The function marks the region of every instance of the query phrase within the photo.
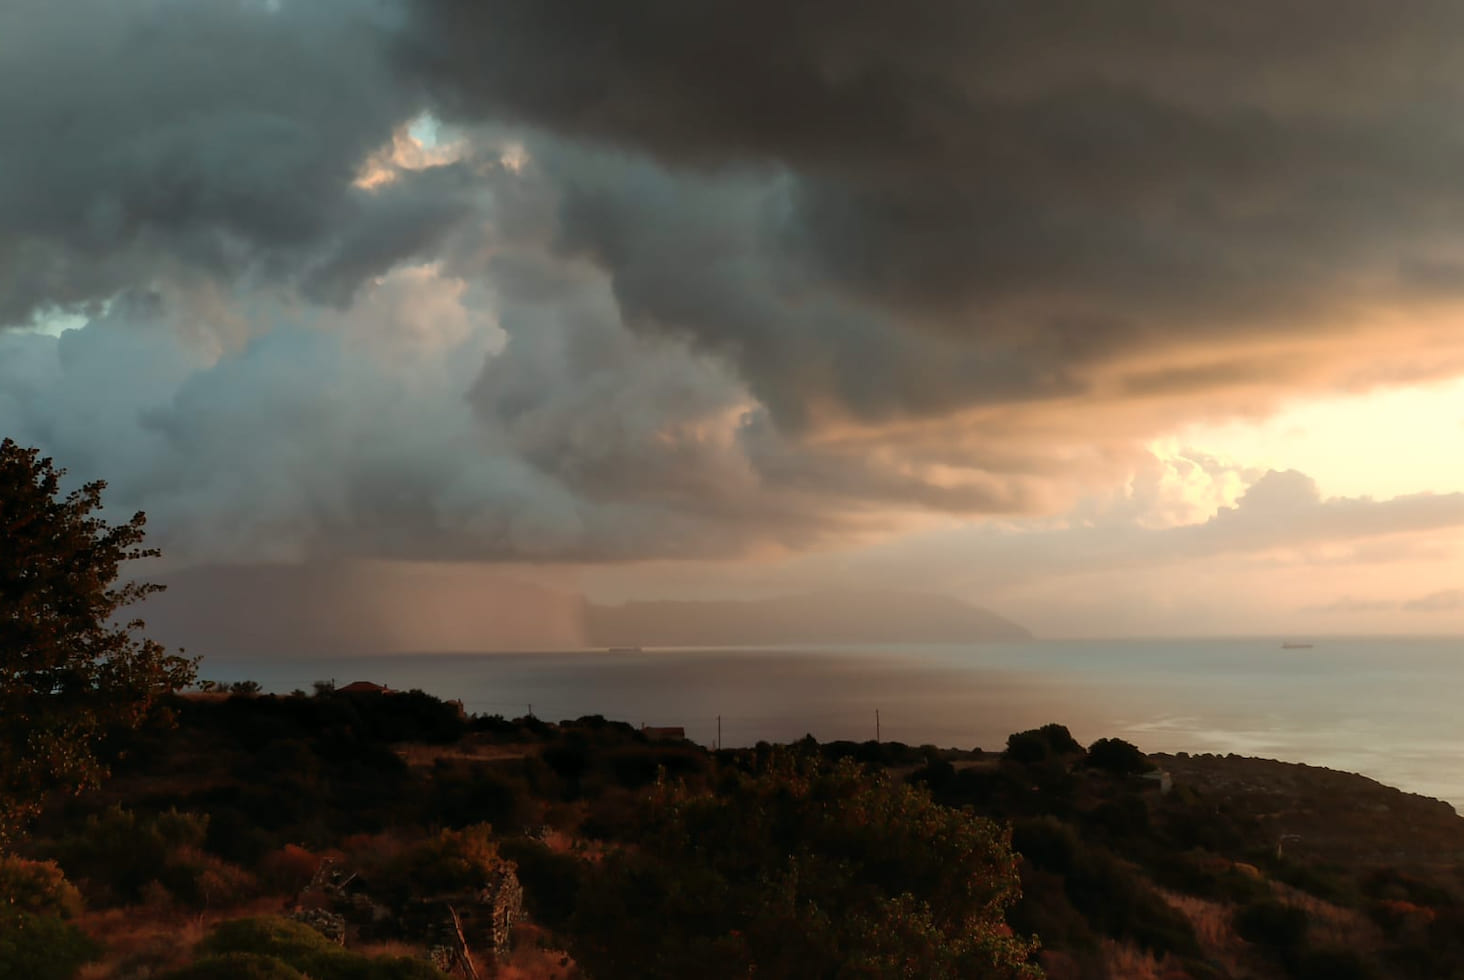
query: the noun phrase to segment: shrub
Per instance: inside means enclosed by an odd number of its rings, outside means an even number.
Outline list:
[[[1192,955],[1198,951],[1198,944],[1188,920],[1165,901],[1138,872],[1102,847],[1084,844],[1066,824],[1048,817],[1016,822],[1013,828],[1013,846],[1036,870],[1062,875],[1067,898],[1094,929],[1114,938],[1131,940],[1152,951]]]
[[[0,913],[7,909],[42,916],[70,919],[80,914],[82,902],[79,891],[66,880],[60,867],[49,861],[32,861],[9,855],[0,855]]]
[[[288,844],[283,847],[266,855],[260,862],[260,876],[265,885],[276,892],[292,895],[296,894],[308,885],[321,866],[322,858],[308,850],[295,844]]]
[[[1374,971],[1362,957],[1352,950],[1332,949],[1309,950],[1302,954],[1293,972],[1293,976],[1299,980],[1369,980],[1376,975]]]
[[[635,846],[611,851],[600,863],[589,865],[566,936],[576,960],[589,976],[654,978],[778,976],[919,977],[1031,977],[1039,974],[1026,961],[1031,945],[1012,935],[1001,916],[1017,895],[1016,867],[1004,831],[989,821],[936,805],[927,794],[865,769],[850,759],[827,767],[801,743],[788,751],[771,751],[756,773],[725,772],[716,793],[663,784],[648,797]]]
[[[535,920],[552,929],[561,929],[574,912],[586,872],[585,863],[571,855],[559,853],[536,841],[517,839],[503,842],[501,848],[503,855],[516,863],[518,876],[524,890],[525,903]]]
[[[481,766],[441,760],[434,767],[431,786],[434,817],[448,827],[462,827],[478,823],[489,823],[496,826],[517,827],[532,824],[537,806],[522,782],[514,781],[501,773],[484,770]]]
[[[123,901],[135,901],[156,890],[156,882],[182,903],[198,907],[229,906],[252,897],[258,889],[250,873],[202,850],[209,829],[209,816],[172,810],[154,815],[139,814],[115,805],[89,818],[79,833],[56,842],[56,851],[62,865],[78,876],[82,876]]]
[[[1082,747],[1071,734],[1067,727],[1056,723],[1048,723],[1035,731],[1046,741],[1053,754],[1063,755],[1079,754],[1083,751]]]
[[[1361,904],[1357,891],[1344,869],[1296,863],[1288,860],[1283,860],[1273,864],[1272,874],[1276,879],[1331,903],[1354,908]]]
[[[258,892],[257,880],[247,870],[194,848],[181,848],[169,855],[168,863],[159,879],[175,897],[186,904],[201,908],[225,908],[235,906],[254,897]]]
[[[200,946],[201,952],[213,954],[244,952],[273,956],[291,962],[316,956],[338,953],[340,949],[316,931],[303,923],[278,917],[265,916],[231,920],[219,924]]]
[[[94,958],[99,951],[95,943],[74,925],[54,915],[37,915],[16,909],[0,910],[0,980],[70,980],[84,964]]]
[[[1105,738],[1095,741],[1089,748],[1084,765],[1118,775],[1124,775],[1144,773],[1154,768],[1141,751],[1133,744],[1117,738]]]
[[[55,850],[59,863],[75,878],[89,880],[125,900],[136,900],[147,883],[165,876],[170,857],[181,848],[199,848],[207,835],[208,817],[174,810],[152,816],[140,815],[116,804],[99,813],[88,817],[80,831],[56,842]]]
[[[1148,866],[1156,881],[1165,887],[1191,895],[1238,904],[1268,897],[1271,893],[1265,880],[1240,871],[1230,860],[1204,851],[1192,851],[1178,854],[1162,853],[1150,859]]]
[[[1233,924],[1238,934],[1248,941],[1282,953],[1288,953],[1298,948],[1304,940],[1309,918],[1304,910],[1269,899],[1249,903],[1236,911]]]
[[[307,980],[307,976],[276,957],[246,952],[232,952],[226,954],[207,956],[184,968],[165,974],[162,980]]]
[[[1011,761],[1029,765],[1045,761],[1050,756],[1050,749],[1046,740],[1036,730],[1009,735],[1003,757]]]
[[[276,917],[257,917],[223,922],[201,945],[199,949],[207,955],[195,967],[214,962],[231,954],[252,954],[265,963],[283,963],[299,973],[239,973],[240,980],[292,980],[301,973],[313,980],[446,980],[446,976],[426,962],[405,957],[372,958],[345,951],[303,923]],[[215,973],[199,972],[170,977],[169,980],[213,980]]]
[[[1009,735],[1004,757],[1012,761],[1027,764],[1039,763],[1049,758],[1080,754],[1083,748],[1072,736],[1066,726],[1050,723],[1037,728]]]
[[[437,836],[417,844],[386,868],[382,877],[388,882],[415,892],[428,894],[476,889],[486,885],[491,875],[502,863],[489,825],[481,824],[459,830],[444,830]]]

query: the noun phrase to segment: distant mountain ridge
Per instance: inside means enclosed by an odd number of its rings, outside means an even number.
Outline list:
[[[973,642],[1029,638],[1028,630],[990,611],[944,595],[896,591],[825,591],[756,600],[640,601],[616,606],[598,605],[572,590],[551,588],[488,571],[466,576],[437,565],[422,565],[408,573],[379,562],[322,562],[305,565],[219,565],[184,567],[160,578],[169,589],[148,602],[146,613],[150,635],[167,646],[218,656],[326,656],[389,653],[561,650],[623,646],[761,646],[828,643]]]
[[[760,600],[642,601],[613,606],[586,604],[585,634],[591,646],[747,646],[813,643],[918,642],[949,643],[1031,639],[1029,630],[997,614],[952,597],[927,593],[876,591],[815,592]]]

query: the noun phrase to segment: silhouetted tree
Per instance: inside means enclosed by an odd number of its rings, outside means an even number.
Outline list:
[[[158,697],[192,683],[195,662],[167,653],[161,645],[138,635],[142,620],[118,621],[118,613],[162,587],[137,581],[116,585],[122,563],[159,554],[142,546],[145,518],[140,511],[124,524],[112,525],[93,514],[102,508],[103,481],[93,481],[63,496],[60,483],[63,472],[36,451],[6,439],[0,442],[0,844],[4,844],[38,809],[48,791],[76,791],[95,784],[106,772],[96,750],[109,731],[139,726]]]
[[[1082,754],[1082,746],[1072,736],[1067,727],[1053,722],[1039,728],[1016,733],[1008,737],[1007,746],[1003,756],[1008,760],[1026,764],[1040,763],[1050,758]]]
[[[1122,775],[1144,773],[1154,768],[1141,751],[1131,743],[1117,738],[1103,738],[1094,742],[1089,748],[1087,757],[1085,761],[1087,766]]]

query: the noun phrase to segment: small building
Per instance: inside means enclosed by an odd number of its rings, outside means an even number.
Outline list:
[[[1171,774],[1166,770],[1155,770],[1142,774],[1142,778],[1157,783],[1160,789],[1161,795],[1167,794],[1172,790],[1173,782]]]
[[[349,694],[390,694],[395,692],[385,686],[366,681],[356,681],[336,690],[336,693]]]
[[[640,730],[643,735],[652,740],[686,740],[684,726],[650,726],[642,724]]]

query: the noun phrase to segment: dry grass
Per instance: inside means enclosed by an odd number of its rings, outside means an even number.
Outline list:
[[[1272,887],[1278,901],[1305,911],[1308,917],[1307,943],[1317,947],[1350,949],[1366,955],[1379,949],[1383,943],[1383,937],[1379,928],[1368,916],[1359,910],[1343,908],[1286,885],[1273,882]]]
[[[1244,942],[1235,932],[1231,924],[1233,908],[1228,905],[1193,896],[1175,893],[1161,890],[1161,894],[1167,903],[1183,914],[1190,923],[1202,947],[1208,952],[1221,951],[1235,948]]]
[[[1206,957],[1222,967],[1226,975],[1235,978],[1270,977],[1273,972],[1263,958],[1259,957],[1250,945],[1235,932],[1232,923],[1234,906],[1160,889],[1159,893],[1167,903],[1184,915],[1192,927]]]
[[[1275,967],[1235,932],[1232,923],[1235,906],[1191,896],[1160,890],[1164,899],[1188,919],[1207,957],[1220,964],[1228,975],[1236,978],[1267,977],[1275,975]],[[1382,943],[1382,935],[1377,926],[1362,912],[1337,906],[1280,883],[1271,882],[1275,900],[1306,911],[1309,921],[1307,943],[1314,947],[1352,950],[1366,955],[1377,950]]]
[[[351,951],[372,957],[398,957],[421,958],[426,957],[426,951],[422,946],[394,940],[386,940],[349,946]]]
[[[259,899],[232,909],[199,913],[179,911],[169,903],[154,903],[101,910],[84,914],[77,922],[104,950],[99,961],[85,965],[78,980],[141,980],[192,961],[192,950],[214,924],[222,920],[246,916],[279,914],[284,903],[278,896]]]
[[[456,743],[441,745],[411,743],[395,746],[395,752],[411,767],[431,767],[439,760],[453,760],[477,762],[491,762],[520,759],[537,752],[540,746],[523,744],[495,744],[474,740],[472,735]]]
[[[1102,956],[1105,975],[1116,980],[1188,980],[1188,974],[1178,963],[1167,955],[1156,957],[1151,953],[1130,944],[1104,939],[1102,947]]]
[[[546,933],[539,927],[531,923],[521,923],[514,928],[512,949],[497,963],[496,971],[486,974],[501,980],[580,980],[583,974],[565,951],[553,947]]]

